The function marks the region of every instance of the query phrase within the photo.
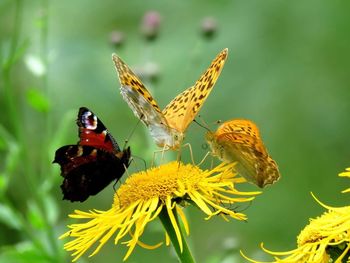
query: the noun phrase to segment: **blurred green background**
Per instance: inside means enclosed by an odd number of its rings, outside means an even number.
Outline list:
[[[189,218],[191,234],[188,240],[197,262],[245,262],[239,255],[239,248],[255,259],[268,259],[258,247],[262,240],[268,249],[282,251],[295,248],[297,234],[308,222],[309,218],[318,216],[324,210],[311,198],[310,191],[328,205],[339,206],[349,204],[349,198],[339,192],[349,186],[349,182],[336,175],[350,165],[350,120],[350,66],[349,1],[240,1],[236,0],[200,1],[82,1],[48,1],[0,0],[0,60],[1,64],[0,93],[0,246],[0,262],[69,262],[71,258],[63,249],[63,242],[56,240],[66,229],[66,224],[76,222],[67,218],[67,214],[76,209],[109,209],[114,188],[108,187],[100,194],[83,203],[72,203],[61,200],[59,166],[51,164],[56,148],[78,141],[75,120],[79,106],[87,106],[97,114],[121,145],[135,127],[137,120],[119,94],[119,84],[110,56],[114,51],[141,75],[161,107],[165,106],[173,97],[194,83],[219,51],[229,47],[229,58],[215,87],[199,114],[215,130],[215,121],[236,118],[248,118],[257,123],[269,152],[278,164],[282,177],[278,183],[266,189],[247,209],[245,205],[237,207],[249,216],[248,222],[226,222],[219,217],[205,222],[203,214],[193,208],[186,209]],[[133,154],[150,161],[155,147],[145,127],[140,124],[129,141]],[[133,262],[177,262],[172,250],[164,246],[152,251],[137,247],[128,261]],[[111,239],[100,253],[89,260],[86,255],[78,262],[120,262],[126,251],[124,246],[114,246]],[[198,162],[205,153],[204,129],[193,123],[187,133],[186,142],[191,142]],[[159,14],[160,23],[153,36],[141,30],[144,15],[152,10]],[[164,238],[161,226],[154,223],[149,225],[141,241],[153,244]]]

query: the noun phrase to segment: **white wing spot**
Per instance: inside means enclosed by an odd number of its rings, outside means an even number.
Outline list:
[[[93,112],[88,111],[83,114],[83,123],[87,129],[94,130],[97,128],[97,118],[96,116],[91,113]]]

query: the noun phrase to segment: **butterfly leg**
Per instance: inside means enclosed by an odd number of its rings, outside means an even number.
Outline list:
[[[181,160],[181,148],[188,147],[190,152],[191,160],[193,165],[195,165],[195,161],[194,160],[192,148],[190,144],[191,143],[185,143],[187,144],[183,144],[179,150],[178,157],[178,161]]]
[[[155,162],[156,158],[156,156],[158,153],[162,153],[161,156],[160,163],[161,165],[164,159],[164,152],[168,151],[170,148],[165,145],[163,148],[164,149],[154,151],[153,154],[153,158],[151,163],[151,167],[154,167]]]
[[[164,146],[161,152],[162,152],[161,159],[160,163],[162,164],[164,159],[164,152],[169,150],[168,146],[166,145],[164,145]]]
[[[197,165],[198,166],[202,165],[207,158],[209,156],[210,152],[207,152],[203,158]]]
[[[215,156],[211,155],[211,162],[210,169],[212,169],[214,165],[214,157]]]

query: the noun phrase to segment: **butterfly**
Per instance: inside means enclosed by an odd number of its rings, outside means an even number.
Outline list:
[[[262,188],[269,184],[272,184],[280,178],[280,174],[276,163],[268,153],[263,143],[257,126],[251,120],[237,119],[233,119],[223,123],[215,132],[208,132],[206,135],[206,139],[211,149],[213,155],[226,162],[237,162],[236,168],[239,174],[243,176],[248,181],[253,183]]]
[[[76,145],[67,145],[60,148],[56,151],[53,163],[58,163],[61,168],[61,174],[64,178],[61,188],[63,194],[63,198],[72,201],[78,201],[82,202],[92,195],[96,195],[114,180],[118,181],[121,177],[130,163],[130,158],[131,152],[129,147],[121,151],[117,143],[101,121],[97,117],[94,113],[85,107],[80,107],[77,120],[80,140]]]
[[[202,75],[195,84],[178,95],[161,111],[159,106],[145,86],[141,81],[123,61],[115,53],[112,56],[121,86],[120,90],[124,99],[137,117],[144,123],[158,146],[174,150],[179,148],[184,138],[184,134],[189,125],[194,119],[213,88],[220,74],[228,55],[228,49],[226,48],[218,54],[209,67]]]

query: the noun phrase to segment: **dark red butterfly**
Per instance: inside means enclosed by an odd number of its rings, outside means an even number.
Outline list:
[[[118,181],[121,177],[130,163],[130,157],[131,153],[129,147],[121,151],[117,143],[101,121],[97,117],[93,112],[83,106],[79,111],[77,120],[77,124],[79,128],[79,133],[80,141],[75,145],[67,145],[60,148],[56,151],[55,156],[54,163],[58,163],[61,167],[61,175],[65,178],[61,186],[63,198],[72,201],[78,201],[83,202],[91,195],[96,195],[114,180]]]

